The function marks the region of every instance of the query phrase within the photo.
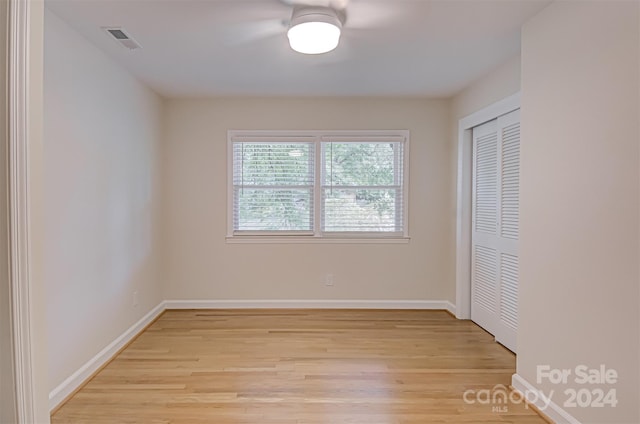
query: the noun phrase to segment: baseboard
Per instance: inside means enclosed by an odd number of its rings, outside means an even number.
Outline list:
[[[546,408],[541,398],[544,393],[541,392],[526,380],[517,374],[512,375],[512,387],[522,396],[526,399],[535,399],[538,401],[531,404],[537,408],[539,412],[543,414],[554,423],[561,424],[581,424],[578,420],[566,411],[560,406],[552,401],[551,400]]]
[[[446,305],[446,309],[452,316],[457,318],[456,311],[456,305],[448,301],[445,301]]]
[[[432,310],[447,310],[455,314],[455,306],[447,301],[421,301],[399,300],[167,300],[165,303],[165,309],[409,309]]]
[[[154,321],[165,309],[165,302],[160,302],[158,305],[92,358],[54,389],[49,394],[49,403],[50,411],[54,410],[67,399],[67,397],[80,387],[97,371],[134,338],[148,325]]]

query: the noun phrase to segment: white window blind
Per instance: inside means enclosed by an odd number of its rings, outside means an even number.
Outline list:
[[[348,237],[354,236],[395,237],[407,236],[406,221],[406,163],[408,131],[397,131],[381,135],[379,131],[327,132],[314,131],[290,132],[229,131],[230,149],[229,236],[256,235],[281,235],[312,236],[316,238],[337,236]]]
[[[314,225],[313,205],[315,170],[315,152],[314,143],[285,141],[235,141],[233,145],[233,170],[234,204],[233,212],[234,232],[299,232],[312,234]]]
[[[322,141],[322,232],[370,232],[403,233],[403,143],[399,141],[349,141],[348,139],[336,140]]]

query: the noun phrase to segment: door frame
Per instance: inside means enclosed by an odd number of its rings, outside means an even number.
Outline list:
[[[33,292],[31,272],[32,266],[31,253],[29,159],[29,145],[33,136],[31,129],[30,75],[31,35],[32,2],[27,0],[8,0],[7,88],[8,160],[8,216],[9,256],[9,281],[11,296],[11,313],[13,360],[16,402],[17,423],[28,423],[35,422],[37,416],[34,377],[35,352],[33,348]]]
[[[458,127],[458,143],[456,203],[456,318],[461,319],[471,319],[471,273],[472,205],[472,129],[477,126],[520,108],[521,93],[517,92],[459,120]]]

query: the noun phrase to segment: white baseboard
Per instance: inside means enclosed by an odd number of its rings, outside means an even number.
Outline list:
[[[580,424],[580,422],[560,406],[552,401],[545,407],[543,400],[543,393],[526,380],[517,374],[512,375],[512,385],[515,390],[526,399],[531,400],[535,399],[538,401],[531,403],[556,424]]]
[[[165,309],[409,309],[432,310],[447,310],[455,314],[455,306],[447,301],[420,301],[398,300],[167,300],[165,303]]]
[[[456,310],[457,312],[456,305],[448,301],[445,301],[446,305],[446,310],[452,314],[453,316],[457,318],[457,317]]]
[[[165,310],[165,303],[163,300],[154,308],[96,355],[49,393],[49,407],[51,412],[58,406],[72,393],[79,387],[94,373],[108,361],[123,347],[128,343]]]

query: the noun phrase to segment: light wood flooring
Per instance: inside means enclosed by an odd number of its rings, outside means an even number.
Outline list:
[[[493,341],[493,337],[469,321],[459,321],[443,311],[323,310],[218,310],[176,311],[167,311],[53,415],[51,423],[189,423],[314,424],[537,423],[546,422],[532,410],[519,403],[496,405],[464,402],[463,395],[466,390],[491,389],[500,384],[508,387],[515,368],[515,355]]]

